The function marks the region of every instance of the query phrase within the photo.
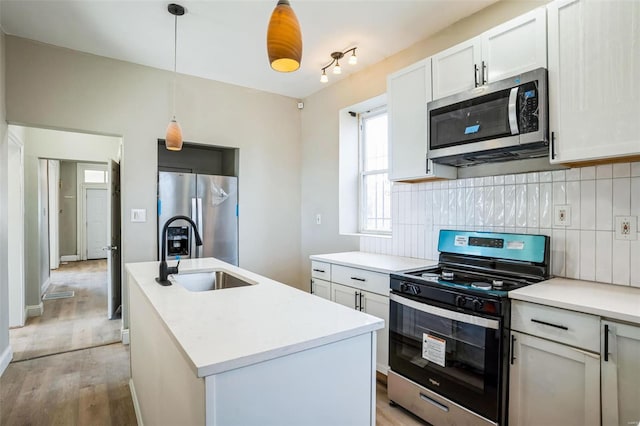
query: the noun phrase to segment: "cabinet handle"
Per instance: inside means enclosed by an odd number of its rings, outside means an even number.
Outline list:
[[[559,325],[542,321],[535,319],[532,318],[531,321],[532,322],[544,325],[553,327],[564,330],[569,330],[568,327],[561,325]]]
[[[515,349],[515,343],[516,339],[514,335],[511,335],[511,353],[510,364],[513,365],[516,358],[515,355],[514,351]]]
[[[358,311],[360,310],[360,306],[358,306],[358,292],[356,291],[353,295],[353,302],[354,308],[357,312]]]
[[[313,271],[321,273],[325,273],[325,270],[319,269],[315,269],[314,267]]]
[[[310,290],[311,294],[314,294],[314,291],[313,287],[314,281],[312,278],[310,281]]]
[[[608,337],[609,331],[609,325],[605,324],[604,327],[604,335],[605,333],[604,340],[604,361],[608,363],[609,355],[609,335]]]
[[[552,160],[555,159],[555,132],[552,132],[551,135],[551,158]]]
[[[474,64],[474,87],[478,87],[478,72],[479,70],[476,64]]]
[[[434,400],[426,395],[422,393],[420,393],[420,398],[425,401],[433,405],[439,409],[445,412],[449,412],[449,408],[446,406]]]
[[[366,279],[358,277],[349,277],[353,280],[364,282],[366,281]]]
[[[427,175],[430,174],[429,160],[428,155],[428,153],[425,158],[426,160],[426,173]]]
[[[482,63],[482,85],[487,84],[488,80],[488,68],[485,62],[483,60]]]
[[[363,299],[363,293],[361,293],[359,294],[360,304],[360,311],[363,311],[364,310]]]

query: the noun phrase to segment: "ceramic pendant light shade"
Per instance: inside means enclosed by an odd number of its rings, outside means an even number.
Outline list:
[[[281,72],[292,72],[297,70],[300,66],[302,55],[302,38],[299,23],[295,14],[288,0],[279,0],[271,16],[269,23],[267,37],[267,47],[269,59],[272,69]]]
[[[182,149],[183,141],[181,128],[179,124],[174,118],[170,122],[167,128],[165,140],[166,149],[173,151],[178,151]]]

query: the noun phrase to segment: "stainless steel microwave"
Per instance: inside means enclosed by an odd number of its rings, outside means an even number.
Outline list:
[[[535,70],[451,96],[433,101],[427,104],[429,131],[429,156],[434,162],[456,166],[468,166],[489,162],[505,161],[548,156],[549,152],[548,129],[548,108],[547,69],[540,68]]]

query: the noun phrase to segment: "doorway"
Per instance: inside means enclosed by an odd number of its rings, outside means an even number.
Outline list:
[[[122,341],[122,322],[118,314],[121,279],[118,267],[117,277],[113,275],[114,268],[109,267],[115,252],[109,241],[119,239],[120,229],[113,226],[112,214],[118,217],[116,223],[120,224],[119,190],[114,193],[114,188],[119,188],[119,177],[115,175],[116,185],[110,185],[113,159],[119,159],[121,138],[15,126],[11,126],[19,136],[23,147],[24,189],[23,200],[17,204],[24,206],[24,234],[25,248],[17,260],[26,273],[25,281],[17,292],[23,295],[24,301],[20,303],[15,296],[10,302],[10,309],[22,308],[28,318],[23,326],[9,330],[14,355],[14,362],[57,353]],[[96,172],[101,174],[101,180],[96,180]],[[118,207],[112,211],[114,200]],[[89,166],[81,169],[80,164]]]

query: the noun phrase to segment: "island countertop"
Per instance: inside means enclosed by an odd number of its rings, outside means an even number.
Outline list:
[[[258,283],[250,286],[201,292],[191,292],[179,285],[161,286],[154,281],[158,273],[158,262],[126,263],[130,286],[137,285],[150,303],[177,346],[190,361],[195,375],[203,377],[269,360],[377,330],[385,326],[382,319],[348,308],[213,258],[181,260],[180,273],[213,270],[223,270]]]

